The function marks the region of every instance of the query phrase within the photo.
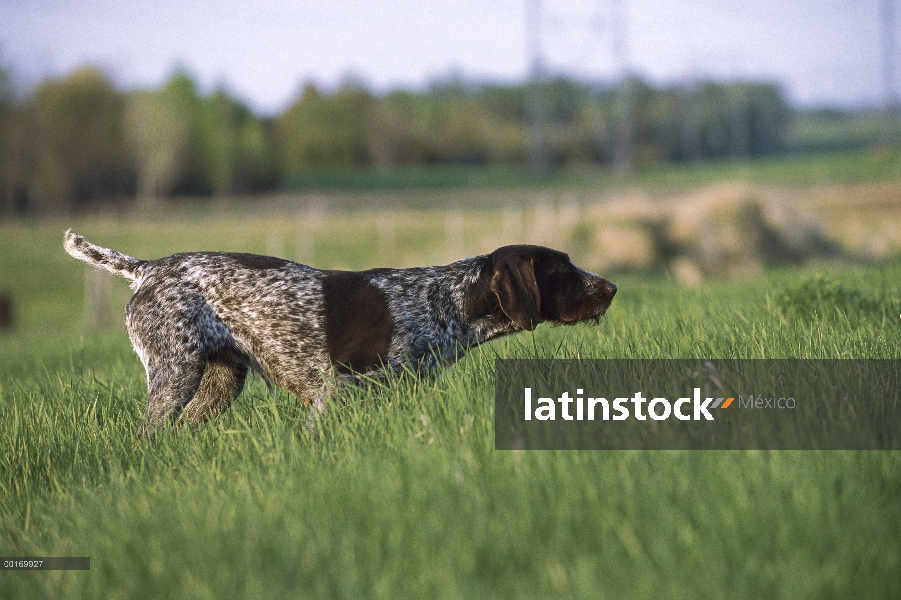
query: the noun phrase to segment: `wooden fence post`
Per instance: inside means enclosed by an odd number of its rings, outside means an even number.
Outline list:
[[[110,324],[110,305],[111,275],[97,268],[88,268],[86,272],[85,285],[85,313],[84,320],[85,328],[89,330],[95,330]]]

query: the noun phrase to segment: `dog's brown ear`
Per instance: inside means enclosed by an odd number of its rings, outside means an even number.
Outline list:
[[[502,259],[496,266],[490,285],[490,289],[497,297],[501,308],[506,315],[524,329],[530,331],[534,330],[541,321],[540,312],[541,301],[540,292],[534,273],[533,258],[515,255],[511,255]]]

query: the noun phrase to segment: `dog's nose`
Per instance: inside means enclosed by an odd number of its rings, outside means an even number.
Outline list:
[[[617,286],[611,282],[607,281],[606,280],[604,287],[605,287],[605,291],[609,294],[611,298],[616,294],[617,290]]]

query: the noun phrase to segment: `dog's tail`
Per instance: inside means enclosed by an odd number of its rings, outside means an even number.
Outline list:
[[[128,279],[135,283],[140,277],[143,265],[148,261],[140,260],[112,250],[98,246],[90,242],[70,229],[65,233],[64,247],[67,253],[73,257],[104,269]]]

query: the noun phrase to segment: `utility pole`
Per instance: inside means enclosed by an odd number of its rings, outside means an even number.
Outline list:
[[[614,161],[617,169],[624,174],[632,172],[634,164],[633,132],[634,110],[634,104],[629,57],[628,6],[626,0],[612,0],[612,21],[613,59],[620,78],[619,89],[616,95],[616,101],[617,137],[615,145]]]
[[[528,145],[530,169],[535,172],[543,171],[548,167],[545,143],[545,122],[544,89],[545,69],[541,43],[541,5],[540,0],[526,0],[526,30],[527,50],[529,58],[529,79],[527,87],[527,95]]]
[[[698,101],[697,97],[699,93],[697,84],[688,79],[677,86],[677,103],[678,113],[680,154],[683,161],[694,163],[700,162],[702,155],[701,142],[699,128]]]
[[[881,0],[881,50],[883,85],[883,120],[883,142],[889,145],[895,145],[898,141],[896,118],[898,105],[895,82],[896,26],[895,0]]]
[[[746,157],[752,153],[751,142],[750,121],[748,113],[748,106],[750,102],[749,93],[746,87],[738,81],[734,81],[726,87],[726,96],[729,107],[729,116],[731,123],[729,138],[731,146],[730,153],[733,159]]]

